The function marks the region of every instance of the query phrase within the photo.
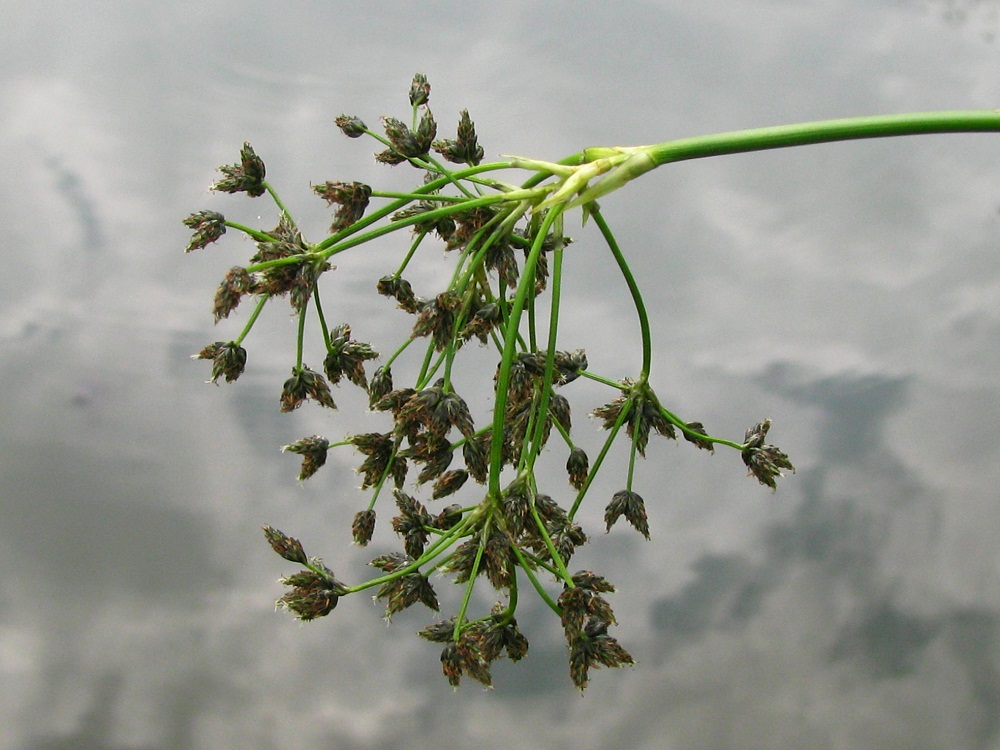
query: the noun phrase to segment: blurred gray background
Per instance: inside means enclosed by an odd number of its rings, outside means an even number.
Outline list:
[[[277,413],[277,395],[294,357],[294,320],[277,304],[248,339],[249,369],[237,385],[208,386],[209,364],[188,359],[205,344],[237,335],[247,311],[213,329],[210,302],[221,275],[254,251],[236,235],[186,258],[184,216],[206,207],[268,229],[277,221],[273,205],[206,190],[247,139],[267,161],[268,175],[311,240],[321,239],[330,215],[309,184],[354,179],[405,189],[415,175],[373,164],[374,142],[346,140],[332,124],[338,114],[406,116],[410,77],[426,72],[442,136],[468,107],[488,156],[513,153],[555,160],[587,146],[648,143],[704,133],[840,116],[1000,106],[996,2],[520,2],[72,2],[7,2],[0,31],[0,585],[0,747],[33,750],[119,748],[704,748],[1000,748],[1000,414],[1000,135],[925,136],[712,159],[668,166],[602,201],[652,309],[657,354],[652,381],[668,408],[734,440],[764,416],[800,471],[772,493],[746,478],[738,455],[653,440],[635,486],[649,504],[652,543],[621,527],[603,534],[603,500],[622,487],[623,455],[614,458],[582,517],[594,540],[573,559],[616,582],[617,634],[639,663],[634,669],[596,672],[584,698],[570,686],[559,623],[530,595],[517,614],[532,647],[524,663],[496,665],[493,692],[470,683],[454,693],[439,673],[438,648],[412,635],[435,617],[416,607],[386,624],[364,595],[345,599],[330,617],[303,627],[271,606],[291,568],[267,548],[258,527],[267,522],[298,536],[349,582],[363,579],[372,553],[396,547],[384,513],[378,543],[363,551],[349,545],[349,518],[363,506],[353,455],[343,450],[306,486],[296,484],[297,462],[277,446],[316,431],[333,439],[384,426],[347,388],[335,394],[342,411]],[[567,348],[586,347],[593,370],[614,379],[635,374],[640,360],[634,313],[592,228],[571,223],[563,333]],[[329,315],[388,352],[408,321],[372,287],[406,251],[399,239],[340,257],[323,296]],[[593,450],[602,434],[584,415],[609,393],[584,382],[572,392],[578,441]],[[429,296],[451,262],[428,244],[418,292]],[[490,383],[464,381],[481,416]],[[438,583],[448,612],[457,587]]]

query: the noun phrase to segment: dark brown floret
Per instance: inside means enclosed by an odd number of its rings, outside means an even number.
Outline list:
[[[440,658],[443,672],[449,683],[452,687],[456,687],[460,684],[462,673],[462,661],[456,643],[450,641],[444,648]]]
[[[611,668],[634,665],[634,659],[615,639],[607,634],[608,623],[595,618],[588,621],[584,629],[570,644],[570,675],[574,685],[582,691],[586,688],[589,678],[589,669],[603,666]]]
[[[412,335],[416,337],[423,337],[430,336],[437,351],[443,351],[450,343],[454,328],[455,312],[461,305],[461,300],[455,292],[450,290],[440,294],[432,300],[427,300],[421,303],[417,320],[414,325]]]
[[[489,666],[489,662],[485,657],[482,648],[482,623],[476,623],[463,630],[456,644],[456,649],[462,673],[488,687],[492,687],[492,681]]]
[[[264,182],[265,174],[265,167],[263,162],[255,153],[249,143],[244,143],[240,156],[241,160],[240,164],[218,167],[225,177],[211,186],[212,190],[229,193],[245,192],[252,197],[258,197],[265,192]]]
[[[196,359],[213,359],[212,376],[209,382],[216,383],[220,377],[224,377],[227,382],[232,382],[238,379],[245,369],[247,354],[245,349],[234,342],[214,342],[203,349],[196,355],[192,357]]]
[[[418,485],[429,481],[438,480],[447,470],[453,459],[454,454],[450,443],[447,439],[439,437],[427,432],[422,432],[410,438],[410,449],[404,453],[404,457],[409,457],[415,462],[424,464],[416,479]]]
[[[508,610],[502,604],[496,603],[492,610],[492,622],[484,633],[484,648],[491,661],[497,658],[500,648],[505,649],[512,662],[518,661],[526,656],[528,649],[528,641],[520,631],[516,620]]]
[[[431,88],[426,75],[417,72],[412,80],[409,92],[409,99],[411,106],[417,107],[428,103]]]
[[[770,418],[764,421],[747,430],[742,458],[749,470],[749,474],[753,475],[758,481],[774,490],[776,486],[776,478],[783,477],[782,469],[796,471],[787,455],[775,446],[763,443],[771,424]]]
[[[377,485],[381,480],[391,460],[395,443],[392,434],[367,433],[349,437],[348,441],[352,443],[358,451],[365,455],[366,459],[357,471],[363,475],[362,489]]]
[[[344,134],[350,138],[357,138],[365,134],[368,129],[364,122],[359,118],[355,116],[342,115],[335,118],[335,124]]]
[[[485,269],[494,271],[502,284],[511,290],[516,289],[520,274],[515,255],[509,243],[500,239],[488,248],[484,259]]]
[[[478,143],[474,124],[469,115],[468,110],[461,110],[456,140],[446,139],[435,141],[432,145],[435,151],[442,155],[448,161],[454,163],[466,163],[474,166],[480,163],[484,155],[484,150]]]
[[[369,564],[386,573],[392,573],[405,567],[415,561],[401,553],[395,552],[378,556],[372,560]]]
[[[379,294],[396,299],[399,307],[410,314],[416,314],[423,300],[416,297],[409,282],[404,278],[396,276],[384,276],[377,282],[377,290]]]
[[[292,589],[277,601],[278,606],[286,609],[302,621],[309,621],[329,614],[337,605],[339,597],[349,592],[348,588],[336,579],[332,571],[317,558],[309,560],[310,568],[282,579],[282,583]]]
[[[467,540],[457,547],[452,553],[441,568],[442,572],[455,573],[455,583],[465,583],[471,578],[473,565],[478,554],[480,542],[477,536],[476,538]],[[477,573],[482,572],[481,566]]]
[[[462,520],[463,514],[462,507],[457,504],[450,504],[444,508],[432,522],[432,526],[440,530],[447,530],[452,528]]]
[[[299,480],[303,481],[314,475],[326,462],[329,445],[329,441],[319,435],[309,436],[282,447],[283,452],[287,451],[298,454],[303,457]]]
[[[566,466],[570,484],[575,490],[580,490],[585,486],[587,478],[589,474],[589,460],[585,451],[578,447],[576,447],[571,450]]]
[[[280,410],[287,413],[297,409],[306,399],[310,398],[325,407],[336,409],[330,390],[323,376],[307,367],[292,367],[292,376],[284,383],[280,400]]]
[[[256,294],[264,294],[277,296],[285,294],[296,288],[308,283],[308,278],[300,277],[300,268],[303,264],[302,260],[309,251],[298,229],[286,214],[282,214],[277,227],[268,234],[272,239],[257,242],[258,251],[251,259],[251,264],[257,264],[288,260],[288,262],[269,266],[257,274],[251,291]],[[312,276],[313,284],[320,273],[330,268],[329,264],[323,262]],[[297,293],[297,301],[302,302],[303,289]]]
[[[482,568],[490,582],[497,590],[509,587],[513,578],[516,562],[512,549],[512,541],[509,534],[501,530],[496,530],[490,536],[484,548],[482,558]]]
[[[444,472],[438,476],[433,486],[432,495],[433,499],[439,499],[453,494],[459,490],[467,480],[469,476],[468,471],[461,469]]]
[[[485,484],[488,478],[488,462],[490,438],[489,432],[485,431],[466,439],[462,447],[463,458],[470,476],[478,483]]]
[[[374,532],[376,521],[376,511],[373,509],[366,509],[355,514],[352,525],[352,533],[354,543],[361,546],[367,545],[371,540]]]
[[[388,117],[382,117],[387,139],[391,142],[391,149],[378,155],[377,159],[385,163],[400,163],[410,158],[419,158],[427,155],[436,133],[436,124],[430,111],[426,110],[423,114],[415,132],[410,130],[405,124],[396,118]]]
[[[439,604],[435,593],[427,577],[418,572],[413,572],[385,582],[379,589],[374,598],[385,600],[387,605],[385,617],[388,621],[393,615],[417,603],[421,603],[434,611],[439,611]]]
[[[344,324],[333,328],[330,332],[329,350],[324,362],[324,370],[331,384],[337,384],[343,376],[359,387],[367,389],[367,380],[362,362],[377,358],[378,354],[369,344],[357,341],[351,340],[351,329],[349,325]]]
[[[376,369],[372,377],[369,388],[369,402],[371,407],[374,408],[376,403],[380,402],[382,398],[392,391],[392,375],[390,366],[384,366]]]
[[[192,214],[183,220],[184,224],[195,231],[184,252],[190,252],[196,249],[204,248],[208,244],[216,241],[224,235],[226,231],[225,219],[222,214],[214,211],[203,210]]]
[[[489,303],[479,307],[463,327],[461,333],[462,339],[466,341],[474,337],[478,338],[481,343],[487,344],[489,333],[498,327],[502,320],[502,311],[496,303]]]
[[[283,558],[288,561],[304,565],[308,563],[308,559],[301,543],[298,539],[288,536],[279,530],[267,525],[262,527],[266,538],[268,542],[276,553]]]
[[[429,534],[428,530],[433,524],[433,520],[423,504],[419,503],[412,497],[397,489],[394,493],[400,514],[392,519],[393,528],[404,540],[404,548],[407,555],[415,560],[422,556]]]
[[[351,226],[362,218],[370,200],[372,189],[369,185],[358,182],[327,182],[320,185],[313,186],[313,190],[330,205],[337,204],[338,208],[330,228],[330,233],[336,233]]]
[[[242,267],[233,267],[226,275],[216,292],[213,307],[213,313],[216,324],[220,320],[229,316],[238,306],[243,296],[251,290],[253,283],[251,275]]]
[[[440,621],[424,628],[418,632],[418,636],[430,641],[438,643],[448,643],[453,640],[454,632],[455,618],[453,617],[448,620]]]
[[[616,492],[606,509],[604,518],[608,532],[620,516],[624,516],[628,522],[648,540],[650,536],[646,511],[642,497],[637,493],[627,490]]]

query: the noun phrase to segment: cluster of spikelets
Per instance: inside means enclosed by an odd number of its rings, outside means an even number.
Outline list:
[[[338,444],[314,434],[283,447],[301,457],[300,479],[306,480],[323,467],[331,448],[351,446],[360,454],[361,489],[370,497],[352,523],[353,542],[364,547],[372,540],[379,516],[378,501],[391,494],[391,525],[403,548],[370,561],[380,574],[353,587],[339,581],[320,558],[306,556],[300,541],[266,525],[265,536],[277,554],[303,568],[282,580],[288,590],[277,603],[303,621],[328,615],[343,596],[369,589],[386,605],[386,619],[418,602],[436,612],[440,605],[429,574],[444,573],[465,590],[457,614],[422,629],[419,636],[442,646],[441,665],[450,684],[457,686],[463,676],[491,686],[490,664],[504,656],[516,662],[527,654],[528,644],[515,619],[519,588],[529,585],[560,620],[567,641],[571,681],[583,690],[591,668],[631,665],[634,658],[607,632],[617,621],[605,596],[615,589],[605,578],[585,569],[570,574],[568,564],[589,537],[575,516],[613,439],[625,434],[632,456],[626,487],[613,495],[604,514],[607,531],[622,517],[648,540],[650,534],[644,499],[631,486],[635,455],[644,456],[651,432],[673,440],[680,434],[698,448],[712,451],[717,443],[738,448],[750,474],[769,487],[792,466],[784,452],[764,442],[770,423],[766,420],[747,431],[743,444],[708,436],[701,422],[684,422],[662,406],[643,374],[617,383],[590,373],[585,352],[538,345],[521,331],[519,312],[543,298],[549,283],[558,284],[560,255],[569,240],[539,205],[550,192],[537,177],[518,187],[484,177],[483,152],[468,112],[461,112],[456,139],[438,139],[427,80],[418,74],[409,88],[413,127],[395,118],[383,118],[384,135],[371,130],[357,117],[341,116],[335,122],[347,137],[372,136],[384,145],[376,161],[390,165],[409,163],[424,173],[423,185],[406,197],[381,193],[359,182],[324,182],[313,190],[336,209],[327,239],[309,244],[265,178],[265,164],[247,143],[237,164],[222,167],[214,191],[272,196],[281,213],[277,227],[267,232],[240,225],[213,211],[198,211],[184,221],[193,232],[188,251],[219,241],[228,227],[252,237],[257,250],[246,265],[228,270],[214,297],[215,322],[228,318],[247,297],[257,302],[240,336],[208,345],[195,357],[212,361],[211,381],[235,382],[246,368],[247,353],[242,344],[267,301],[286,296],[300,321],[297,360],[280,391],[279,410],[290,413],[308,400],[335,410],[331,387],[346,381],[366,391],[371,410],[391,417],[384,431],[353,435]],[[364,365],[381,357],[371,345],[355,340],[349,324],[327,325],[320,299],[319,279],[333,268],[330,257],[385,232],[371,228],[412,229],[410,252],[397,271],[378,280],[375,289],[412,317],[398,349],[368,377]],[[452,363],[471,341],[496,349],[501,360],[494,373],[494,413],[480,426],[451,379]],[[570,402],[562,391],[583,376],[615,389],[614,399],[592,411],[609,436],[595,465],[573,440]],[[458,270],[447,288],[425,298],[417,295],[403,274],[422,241],[435,239],[458,258]],[[572,503],[563,504],[539,489],[533,463],[555,434],[564,447]],[[321,372],[302,363],[304,322],[312,310],[319,321],[325,353]],[[404,387],[394,383],[392,363],[418,341],[426,341],[419,375]],[[503,600],[473,618],[473,586],[484,578]],[[461,499],[432,512],[415,495],[429,485],[430,500]],[[387,205],[368,214],[373,200],[385,200]],[[432,153],[461,168],[447,168]],[[525,201],[526,188],[538,194]]]

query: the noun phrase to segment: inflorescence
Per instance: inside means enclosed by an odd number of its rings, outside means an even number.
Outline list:
[[[685,422],[664,407],[650,385],[650,334],[645,308],[622,252],[595,202],[584,202],[585,217],[593,219],[623,274],[639,316],[644,355],[636,377],[617,382],[590,372],[584,350],[559,348],[558,319],[564,248],[563,214],[586,191],[588,178],[604,173],[580,154],[556,164],[518,159],[485,164],[472,119],[462,110],[455,139],[438,139],[426,77],[417,74],[410,88],[411,124],[382,117],[384,136],[353,115],[337,117],[336,124],[349,138],[372,137],[382,145],[377,162],[418,168],[424,180],[412,193],[383,193],[359,182],[324,182],[313,190],[335,210],[329,236],[315,244],[307,241],[265,177],[264,161],[245,143],[237,164],[222,167],[213,191],[272,197],[280,213],[277,227],[266,232],[238,224],[213,211],[198,211],[183,221],[193,232],[187,252],[218,241],[231,228],[251,237],[257,250],[246,264],[227,271],[214,297],[215,322],[229,318],[246,297],[255,300],[249,320],[236,339],[211,343],[195,356],[212,361],[211,382],[238,380],[248,362],[243,343],[267,301],[286,296],[299,322],[296,360],[279,394],[279,411],[291,412],[307,401],[336,410],[331,387],[345,380],[366,392],[371,409],[389,418],[382,431],[353,435],[336,444],[316,434],[282,447],[301,457],[300,481],[322,469],[330,449],[353,447],[362,458],[358,471],[368,502],[355,515],[351,531],[355,545],[367,546],[384,512],[403,549],[370,561],[379,573],[361,584],[344,585],[318,557],[308,557],[299,541],[267,525],[263,532],[276,553],[302,569],[281,580],[288,589],[277,604],[305,622],[330,614],[342,597],[373,588],[387,619],[418,602],[437,613],[440,604],[429,574],[448,574],[464,591],[455,614],[425,627],[418,635],[440,646],[443,675],[456,687],[464,676],[491,687],[490,665],[503,656],[518,662],[529,647],[515,617],[520,590],[528,585],[559,618],[567,642],[571,680],[582,691],[592,668],[633,665],[633,657],[608,631],[617,621],[606,596],[616,590],[608,580],[589,570],[570,571],[570,561],[589,538],[576,516],[614,440],[624,436],[630,452],[625,486],[608,500],[604,515],[607,532],[622,518],[647,540],[650,536],[646,503],[632,485],[636,456],[644,457],[651,433],[673,440],[680,435],[703,451],[722,445],[739,450],[750,475],[771,489],[784,470],[795,471],[786,454],[765,442],[769,419],[749,428],[742,443],[709,436],[701,422]],[[372,239],[408,227],[413,236],[400,267],[376,281],[376,290],[412,317],[399,347],[383,360],[371,345],[355,339],[350,324],[329,325],[320,297],[319,279],[334,269],[330,258]],[[498,353],[494,384],[494,411],[478,421],[456,388],[453,365],[472,340]],[[608,434],[594,462],[573,440],[568,386],[582,377],[611,387],[615,397],[591,412]],[[455,256],[455,271],[447,287],[419,297],[404,274],[432,240]],[[535,464],[551,439],[565,451],[569,491],[539,487]],[[303,363],[305,323],[314,316],[326,351],[320,370]],[[411,349],[420,371],[404,385],[394,382],[394,365]],[[472,590],[485,578],[501,599],[479,614]],[[534,174],[518,186],[492,178],[491,171],[528,167]],[[429,494],[430,509],[417,497]],[[368,374],[366,363],[382,362]]]

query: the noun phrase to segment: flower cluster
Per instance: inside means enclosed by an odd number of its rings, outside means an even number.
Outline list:
[[[606,597],[616,589],[602,576],[584,569],[571,574],[567,565],[591,539],[577,515],[609,450],[618,440],[626,444],[630,465],[624,488],[612,495],[603,515],[608,533],[621,517],[646,539],[652,538],[646,502],[633,486],[636,460],[646,456],[651,435],[685,440],[708,452],[719,444],[738,449],[751,474],[768,487],[793,466],[783,452],[765,442],[769,419],[748,431],[742,444],[710,436],[701,422],[684,421],[664,407],[649,383],[651,364],[648,345],[636,378],[617,382],[592,371],[584,348],[561,346],[558,318],[564,251],[563,213],[576,193],[570,166],[544,165],[518,188],[489,175],[514,163],[482,164],[484,153],[468,110],[461,110],[455,138],[438,138],[427,79],[418,74],[409,88],[410,122],[383,116],[383,136],[352,115],[340,115],[335,123],[348,138],[371,137],[382,143],[375,160],[386,165],[408,165],[422,172],[421,184],[410,193],[383,193],[361,182],[343,180],[319,182],[312,189],[335,210],[327,238],[309,243],[267,180],[263,160],[245,143],[238,164],[223,167],[215,191],[273,197],[279,215],[277,227],[265,232],[228,221],[219,212],[199,211],[184,220],[193,233],[187,251],[206,247],[232,228],[252,238],[255,250],[245,265],[229,268],[214,296],[215,323],[231,318],[247,296],[256,300],[243,331],[234,340],[211,343],[195,356],[212,361],[212,382],[238,380],[247,363],[244,342],[268,301],[286,296],[298,321],[295,360],[279,394],[279,412],[292,412],[308,401],[336,410],[333,389],[346,382],[365,392],[376,428],[335,442],[319,434],[304,437],[281,448],[302,458],[298,478],[307,481],[324,467],[330,450],[353,447],[365,502],[354,516],[350,534],[357,547],[370,543],[390,495],[390,525],[402,549],[372,559],[377,575],[352,587],[340,582],[319,558],[308,557],[299,541],[265,525],[265,536],[276,553],[303,569],[281,580],[288,590],[277,603],[303,621],[330,614],[342,597],[373,588],[387,620],[418,603],[437,613],[448,596],[431,586],[432,573],[448,576],[461,590],[455,614],[421,630],[419,636],[440,646],[442,673],[453,687],[464,677],[492,687],[491,664],[504,657],[516,662],[525,657],[529,646],[514,617],[521,591],[530,588],[559,619],[566,640],[570,679],[579,690],[587,686],[591,668],[631,666],[635,660],[608,632],[617,622]],[[383,361],[373,345],[356,339],[351,325],[327,321],[336,307],[320,302],[321,289],[334,275],[331,257],[403,228],[411,232],[401,264],[376,282],[374,289],[401,310],[398,341]],[[606,434],[594,463],[574,437],[571,397],[581,379],[609,387],[615,396],[591,412]],[[444,288],[415,290],[408,271],[432,242],[440,243],[456,267]],[[625,262],[596,205],[588,206],[630,286],[644,342],[650,338],[644,305]],[[493,380],[492,407],[478,418],[458,387],[465,379],[488,383]],[[544,452],[565,453],[566,484],[555,483],[535,467]],[[314,321],[322,351],[322,372],[304,363],[309,321]],[[463,356],[472,341],[496,356],[485,374]],[[489,586],[501,599],[487,611],[476,612],[475,586]],[[537,323],[549,319],[547,334]]]
[[[490,616],[477,621],[460,630],[456,638],[456,618],[438,622],[421,630],[418,634],[429,641],[445,644],[440,657],[443,672],[450,685],[457,688],[463,675],[473,679],[487,687],[492,687],[491,665],[504,655],[514,663],[527,656],[528,642],[519,629],[516,620],[507,607],[498,602],[493,606]]]
[[[776,479],[784,476],[782,469],[795,471],[787,455],[775,446],[763,443],[771,425],[771,419],[765,419],[764,421],[747,430],[742,451],[742,458],[750,472],[758,481],[774,490],[776,486]]]
[[[589,680],[589,668],[629,666],[634,664],[633,658],[615,639],[607,634],[608,628],[616,622],[612,609],[601,594],[614,592],[615,588],[602,577],[590,571],[578,571],[567,584],[559,598],[559,605],[562,611],[562,623],[570,652],[570,676],[576,686],[581,689],[585,688]]]
[[[337,580],[332,571],[318,558],[307,558],[301,542],[269,526],[263,526],[265,537],[276,553],[285,559],[303,565],[304,569],[295,574],[281,579],[281,583],[289,587],[290,591],[277,600],[276,606],[286,609],[302,621],[307,621],[328,615],[337,605],[340,597],[349,591],[345,585]]]

